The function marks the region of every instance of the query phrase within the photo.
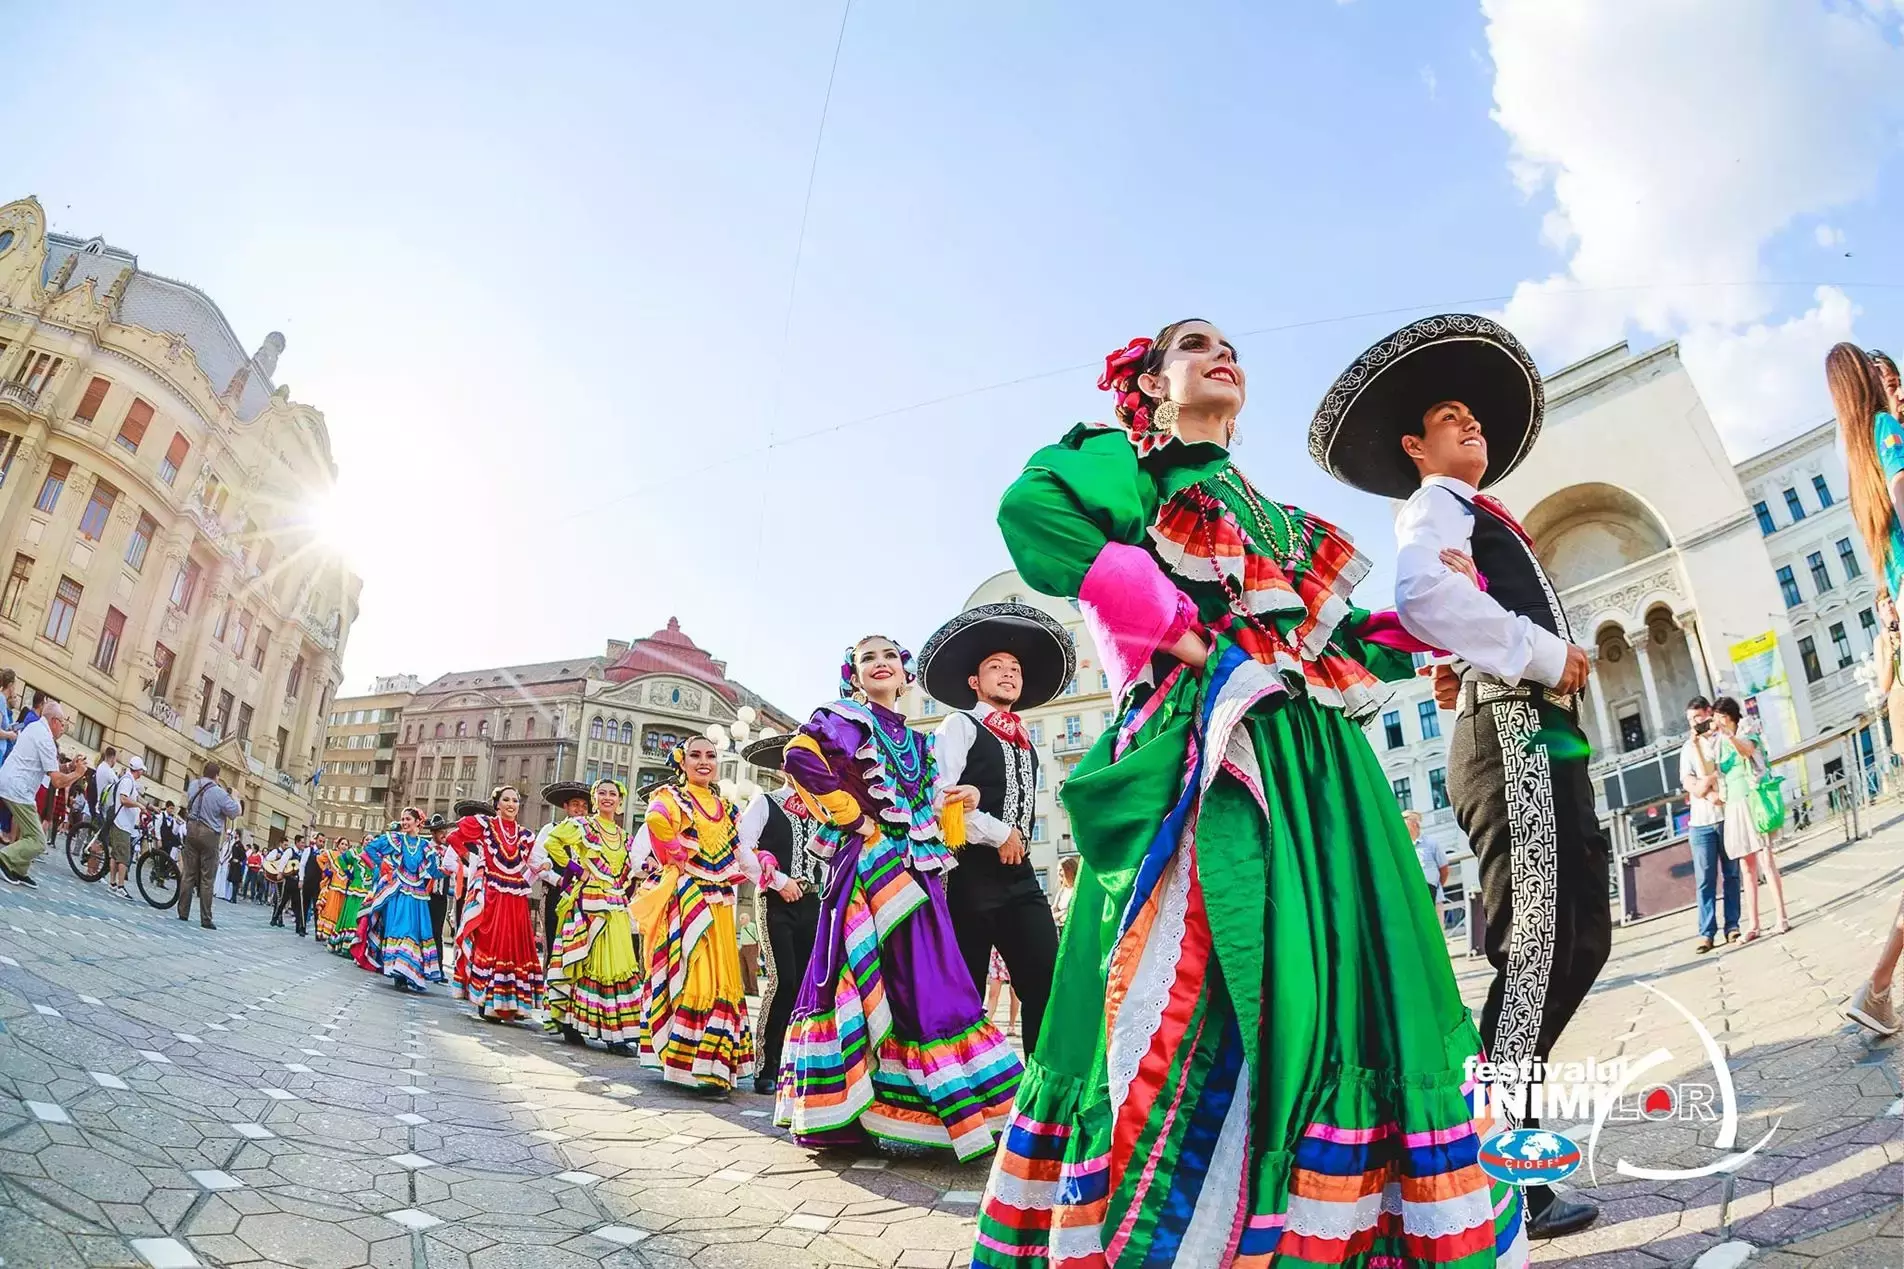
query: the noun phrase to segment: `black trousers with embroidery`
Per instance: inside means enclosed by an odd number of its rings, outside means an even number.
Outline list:
[[[1588,744],[1574,716],[1526,689],[1501,699],[1477,700],[1476,682],[1466,683],[1448,754],[1449,789],[1456,818],[1477,857],[1485,918],[1484,949],[1495,971],[1479,1024],[1489,1060],[1508,1064],[1535,1057],[1545,1059],[1592,986],[1610,951],[1610,846],[1595,813]],[[1553,1199],[1545,1186],[1527,1188],[1528,1210],[1537,1217]]]

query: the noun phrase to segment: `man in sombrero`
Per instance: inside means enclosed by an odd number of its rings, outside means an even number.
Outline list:
[[[759,926],[763,930],[767,977],[761,985],[757,1045],[761,1059],[753,1084],[755,1093],[770,1094],[776,1090],[786,1035],[791,1022],[795,1001],[816,941],[822,895],[827,883],[827,862],[810,847],[820,825],[788,782],[756,795],[741,814],[737,830],[740,845],[760,852]],[[789,736],[774,736],[752,742],[742,750],[743,760],[756,767],[779,772]]]
[[[570,862],[565,851],[560,859],[554,857],[548,842],[551,830],[565,819],[588,816],[592,793],[587,785],[571,780],[552,783],[543,788],[541,795],[546,805],[556,809],[557,817],[539,831],[532,851],[529,875],[540,880],[543,887],[542,904],[544,939],[542,952],[546,966],[552,954],[557,928],[557,909],[562,894],[571,879],[568,872]]]
[[[1485,949],[1495,969],[1480,1022],[1488,1059],[1498,1065],[1546,1058],[1607,959],[1610,944],[1609,845],[1598,823],[1579,706],[1591,669],[1528,534],[1499,502],[1480,491],[1508,476],[1530,451],[1542,423],[1545,390],[1532,359],[1513,334],[1486,318],[1459,314],[1420,319],[1371,348],[1337,379],[1311,427],[1311,456],[1332,475],[1362,490],[1405,501],[1397,517],[1397,613],[1407,632],[1454,658],[1437,669],[1437,701],[1458,713],[1448,752],[1449,789],[1456,818],[1477,855],[1486,920]],[[1583,1228],[1598,1215],[1592,1204],[1559,1198],[1546,1186],[1527,1186],[1530,1237],[1551,1237]]]
[[[930,637],[917,660],[926,693],[954,710],[933,736],[940,790],[966,785],[977,790],[979,807],[965,817],[966,844],[947,880],[947,900],[960,952],[982,999],[994,948],[1022,1005],[1022,1043],[1027,1054],[1035,1049],[1050,994],[1057,953],[1057,924],[1028,857],[1040,761],[1017,710],[1039,707],[1058,695],[1075,673],[1075,647],[1065,627],[1043,610],[1017,602],[981,605],[958,615]]]

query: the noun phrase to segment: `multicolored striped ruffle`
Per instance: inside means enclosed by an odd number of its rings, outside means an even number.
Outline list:
[[[753,1037],[749,1028],[744,1000],[715,1000],[709,1008],[696,1008],[680,1001],[668,1010],[650,997],[645,1012],[639,1054],[644,1065],[661,1071],[665,1081],[686,1086],[731,1088],[754,1073],[756,1061]],[[657,1036],[665,1037],[658,1048],[654,1042]]]
[[[863,847],[843,901],[843,956],[830,1010],[793,1019],[784,1047],[775,1119],[804,1144],[825,1145],[859,1140],[861,1133],[896,1142],[952,1149],[962,1161],[988,1152],[1008,1113],[1022,1068],[1005,1037],[984,1017],[955,1035],[909,1040],[897,1036],[885,988],[881,941],[930,902],[926,889],[906,865],[906,842],[883,835]]]
[[[580,904],[570,909],[558,934],[546,991],[552,1022],[568,1025],[585,1036],[608,1043],[633,1042],[641,1037],[643,1022],[643,994],[641,974],[633,965],[632,935],[624,921],[612,923],[620,928],[611,931],[610,911],[622,911],[619,905],[584,896]],[[629,939],[627,955],[631,970],[625,978],[606,980],[589,973],[589,961],[598,939],[617,936]]]
[[[392,977],[400,977],[420,987],[432,982],[444,982],[439,953],[432,941],[422,941],[400,936],[386,936],[381,941],[381,972]]]

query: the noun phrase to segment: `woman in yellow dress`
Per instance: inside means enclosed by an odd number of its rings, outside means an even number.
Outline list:
[[[736,893],[743,876],[759,881],[757,857],[738,840],[739,809],[713,787],[720,757],[712,741],[697,737],[672,752],[677,782],[663,787],[649,804],[645,822],[656,858],[663,864],[661,881],[637,900],[636,914],[644,955],[646,982],[640,1057],[645,1065],[659,1069],[668,1082],[723,1093],[754,1073],[755,1051],[746,1011],[735,916]]]
[[[590,1037],[625,1055],[641,1033],[641,972],[635,955],[629,907],[638,875],[638,860],[631,859],[620,815],[625,790],[617,780],[601,780],[593,788],[593,815],[566,819],[550,830],[544,845],[553,867],[565,876],[563,896],[557,907],[558,927],[548,982],[549,1013],[566,1043],[581,1045]]]

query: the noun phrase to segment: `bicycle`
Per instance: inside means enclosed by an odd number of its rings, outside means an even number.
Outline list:
[[[152,908],[161,909],[177,906],[181,873],[172,851],[155,841],[139,853],[134,869],[135,881],[142,897]]]
[[[106,874],[109,864],[107,844],[102,831],[97,825],[87,825],[84,837],[79,833],[69,833],[66,845],[66,855],[72,872],[83,881],[90,883],[98,882]]]

